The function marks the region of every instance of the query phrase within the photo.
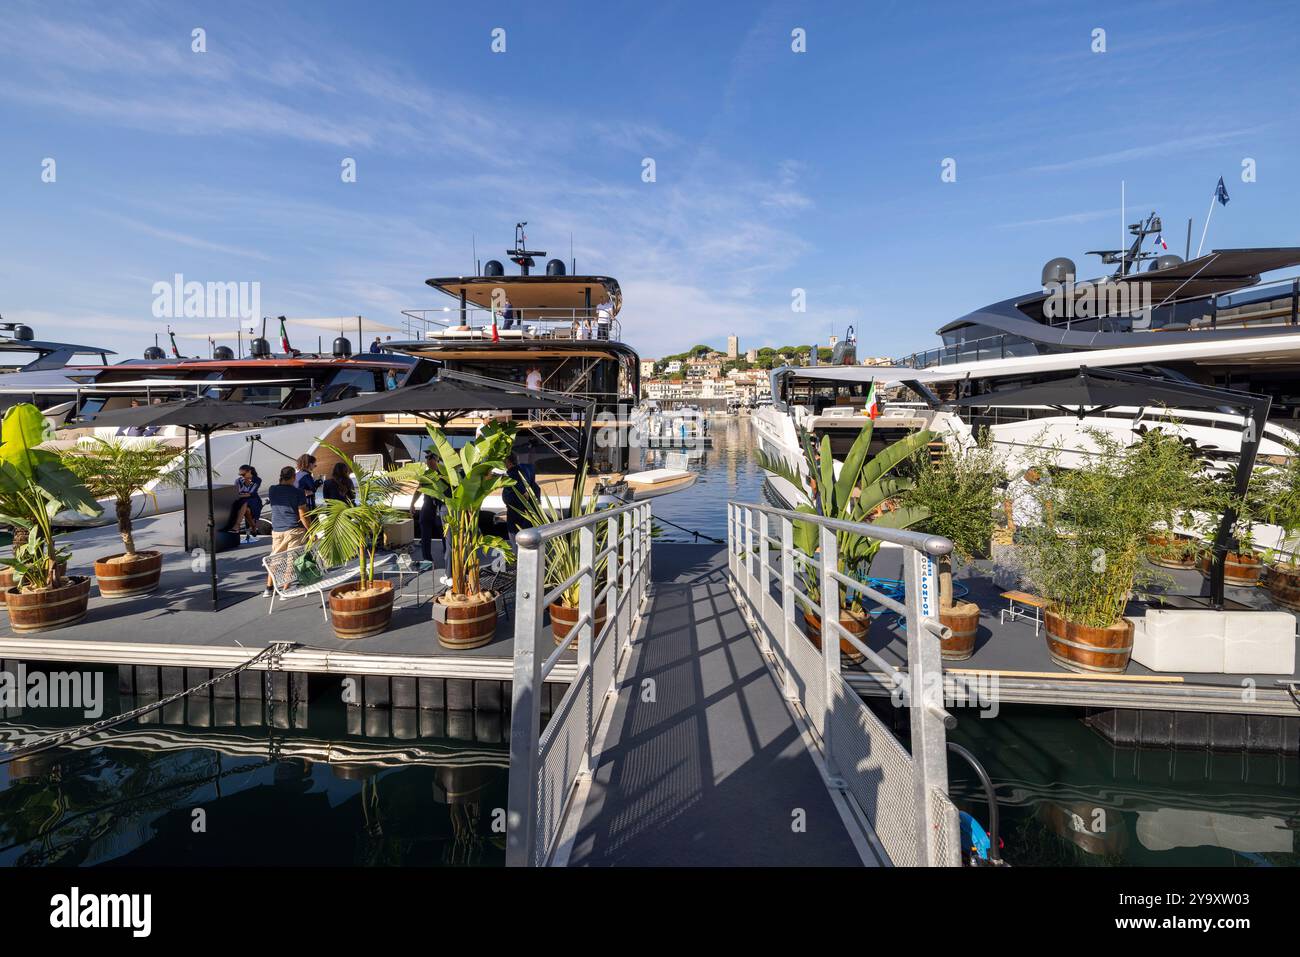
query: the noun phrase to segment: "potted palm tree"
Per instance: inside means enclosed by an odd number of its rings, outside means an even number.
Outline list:
[[[89,437],[61,453],[63,462],[97,498],[113,500],[123,552],[95,559],[94,570],[101,596],[110,599],[130,597],[150,592],[158,587],[162,566],[162,553],[156,550],[137,551],[133,534],[132,499],[154,481],[170,486],[182,486],[195,465],[188,451],[178,451],[157,440],[134,438],[124,440]]]
[[[484,531],[480,524],[480,513],[487,497],[515,484],[505,473],[505,461],[513,446],[515,425],[507,420],[488,423],[475,438],[457,451],[439,428],[428,426],[428,433],[438,458],[438,466],[419,475],[419,489],[446,506],[445,533],[450,586],[437,600],[444,608],[444,617],[436,623],[441,645],[456,649],[477,648],[490,642],[495,635],[497,616],[495,592],[481,588],[480,571],[484,555],[493,548],[509,559],[512,553],[507,540]]]
[[[327,498],[309,513],[316,553],[330,567],[358,561],[359,579],[332,588],[327,594],[335,636],[347,640],[369,637],[384,631],[391,621],[394,597],[392,581],[375,579],[376,556],[385,525],[401,519],[405,513],[391,505],[392,498],[404,479],[409,479],[411,467],[393,472],[361,470],[341,449],[325,444],[357,477],[355,500]]]
[[[48,422],[35,406],[24,402],[8,409],[0,422],[0,505],[5,511],[0,520],[25,534],[22,543],[15,546],[13,557],[2,562],[14,570],[15,585],[6,591],[12,630],[20,634],[56,629],[79,622],[87,613],[90,579],[86,576],[67,576],[63,573],[69,553],[56,546],[53,516],[70,509],[88,517],[98,516],[102,510],[91,493],[63,463],[59,453],[38,446],[54,437]]]
[[[548,496],[536,494],[531,487],[524,486],[522,492],[524,515],[533,526],[541,526],[593,514],[600,509],[598,495],[584,495],[587,473],[585,464],[577,475],[566,508],[557,507]],[[545,566],[545,581],[548,591],[567,581],[577,573],[581,563],[579,532],[575,531],[551,539],[547,542]],[[568,636],[577,622],[580,585],[576,581],[566,588],[549,608],[552,633],[556,645],[561,644]],[[594,610],[593,634],[597,636],[606,624],[607,600]],[[598,523],[595,532],[595,550],[598,555],[607,545],[607,532],[605,523]],[[607,559],[601,559],[596,564],[593,575],[595,581],[603,582],[607,567]],[[571,648],[577,649],[577,636],[570,643]]]
[[[869,419],[854,441],[836,477],[829,436],[823,436],[819,447],[805,430],[799,430],[806,471],[793,469],[785,459],[757,450],[759,466],[789,481],[800,493],[802,501],[796,504],[795,511],[859,523],[868,523],[894,529],[911,527],[926,516],[925,510],[907,504],[892,508],[913,483],[898,470],[936,437],[929,430],[918,431],[887,446],[873,457],[868,457],[874,425]],[[836,531],[839,572],[859,580],[865,579],[881,543],[858,533]],[[840,626],[859,639],[865,636],[870,624],[868,602],[858,589],[840,588]],[[794,522],[794,546],[805,555],[812,556],[820,550],[820,527],[813,523]],[[815,602],[821,601],[820,582],[816,564],[803,563],[798,569],[805,593]],[[822,624],[818,607],[804,607],[803,614],[809,639],[820,649]],[[841,655],[851,662],[860,662],[864,657],[848,640],[840,639]]]
[[[1084,673],[1122,673],[1128,667],[1133,641],[1133,625],[1123,614],[1132,595],[1164,581],[1143,560],[1152,531],[1169,523],[1172,510],[1196,508],[1201,491],[1200,464],[1182,443],[1154,431],[1127,447],[1108,434],[1091,428],[1088,433],[1097,451],[1069,470],[1058,466],[1054,449],[1045,450],[1036,464],[1041,480],[1027,487],[1040,522],[1021,528],[1023,568],[1033,588],[1049,602],[1044,617],[1046,642],[1053,662],[1069,670]]]
[[[1002,500],[999,491],[1007,482],[1006,467],[984,431],[974,445],[960,446],[956,442],[946,443],[942,455],[932,456],[927,448],[916,456],[913,488],[905,496],[906,502],[928,513],[917,527],[952,540],[957,558],[969,563],[976,555],[987,555],[997,522],[995,512]],[[942,657],[947,660],[963,660],[973,655],[981,608],[974,601],[954,599],[952,554],[939,558],[940,619],[952,632],[951,637],[941,641]]]

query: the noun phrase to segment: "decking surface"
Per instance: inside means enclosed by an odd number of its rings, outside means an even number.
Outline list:
[[[725,550],[720,546],[656,544],[653,557],[653,589],[642,639],[634,642],[603,750],[595,761],[589,798],[583,810],[569,865],[716,866],[859,866],[863,863],[727,586]],[[801,833],[793,827],[799,809],[807,826]],[[646,700],[646,681],[653,681],[653,700]]]

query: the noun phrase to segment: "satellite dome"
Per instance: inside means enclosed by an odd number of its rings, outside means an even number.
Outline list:
[[[546,274],[549,276],[559,276],[561,277],[566,275],[566,270],[565,263],[557,257],[548,261],[546,265]]]
[[[225,361],[230,361],[235,358],[233,350],[230,347],[222,345],[215,348],[213,352],[213,359]]]
[[[1074,279],[1076,272],[1076,265],[1072,260],[1066,257],[1057,257],[1047,262],[1043,268],[1041,276],[1043,286],[1064,283]]]
[[[497,277],[504,276],[505,273],[503,264],[497,260],[488,260],[484,265],[484,276],[489,277]]]
[[[165,353],[163,349],[155,345],[147,348],[144,352],[144,359],[156,361],[165,359]]]
[[[1181,257],[1175,254],[1165,254],[1156,258],[1148,268],[1148,271],[1155,271],[1173,267],[1181,264],[1185,261]]]

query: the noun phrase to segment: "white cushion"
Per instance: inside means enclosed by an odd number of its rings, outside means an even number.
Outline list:
[[[1226,614],[1224,646],[1224,671],[1228,673],[1251,674],[1294,674],[1296,661],[1296,617],[1289,612],[1239,612]]]
[[[1197,610],[1155,609],[1147,612],[1145,619],[1133,619],[1142,624],[1141,628],[1135,627],[1132,659],[1154,671],[1198,673],[1222,673],[1224,668],[1224,647],[1222,614]]]

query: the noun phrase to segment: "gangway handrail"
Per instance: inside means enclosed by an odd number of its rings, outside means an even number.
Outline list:
[[[590,775],[596,733],[648,596],[652,513],[650,502],[635,502],[521,531],[516,536],[517,561],[506,861],[509,866],[546,865],[553,857],[578,784]],[[579,589],[578,617],[563,641],[552,649],[542,647],[543,623],[548,601],[575,583]],[[544,731],[541,726],[541,693],[547,676],[577,636],[577,675],[553,710]],[[546,544],[571,533],[579,537],[579,569],[562,586],[546,589]],[[606,531],[603,545],[598,549],[597,534],[602,525]],[[597,630],[601,606],[605,609],[605,623]],[[603,575],[596,574],[602,560],[606,563]]]
[[[940,619],[935,558],[951,553],[952,542],[941,536],[842,520],[758,504],[728,502],[728,580],[756,640],[791,705],[806,719],[823,761],[828,783],[852,801],[858,817],[865,819],[890,863],[953,866],[961,863],[957,812],[948,795],[946,731],[955,726],[955,718],[944,709],[940,640],[952,634]],[[906,623],[907,653],[903,668],[895,669],[840,623],[840,588],[852,588],[901,613]],[[900,603],[839,571],[837,533],[848,533],[901,547],[903,554],[905,597]],[[896,703],[909,709],[912,750],[908,753],[842,677],[840,660],[842,641],[881,668]],[[794,547],[795,522],[818,526],[818,549],[809,557]],[[795,585],[797,560],[816,576],[820,600],[817,604]],[[796,624],[797,602],[819,618],[819,647]],[[774,573],[779,579],[778,599],[772,594]],[[779,569],[773,570],[773,551],[779,556]]]

